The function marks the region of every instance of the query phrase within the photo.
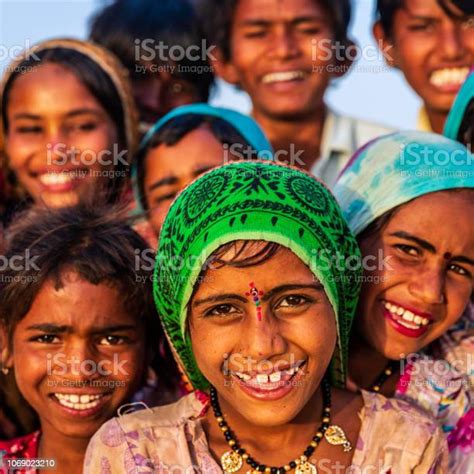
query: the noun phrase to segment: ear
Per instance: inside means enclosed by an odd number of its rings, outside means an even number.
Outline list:
[[[386,35],[384,30],[380,21],[377,21],[373,26],[373,35],[376,41],[378,46],[384,57],[386,64],[391,67],[397,67],[396,58],[396,51],[394,43],[392,39]]]
[[[10,344],[6,327],[4,325],[0,325],[0,363],[1,367],[6,367],[10,368],[13,367],[13,357],[12,352],[10,349]]]
[[[240,82],[239,75],[235,67],[231,61],[226,59],[225,56],[220,48],[216,48],[213,54],[214,57],[211,60],[211,64],[217,76],[229,83],[235,85],[239,85]]]

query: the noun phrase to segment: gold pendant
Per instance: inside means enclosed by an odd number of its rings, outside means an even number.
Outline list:
[[[307,461],[300,463],[295,469],[295,474],[317,474],[317,470],[316,466],[308,461]]]
[[[225,474],[231,474],[236,472],[240,470],[243,464],[242,457],[234,451],[228,451],[221,456],[221,465],[223,469]]]
[[[345,452],[352,451],[352,446],[350,442],[347,438],[342,428],[337,425],[330,425],[324,434],[326,441],[332,445],[342,445]]]

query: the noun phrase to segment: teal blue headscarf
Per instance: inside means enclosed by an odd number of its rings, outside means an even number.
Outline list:
[[[357,236],[383,214],[413,199],[433,192],[458,188],[474,188],[474,156],[462,144],[437,134],[422,132],[401,132],[379,137],[358,150],[338,178],[333,192],[342,208],[350,228]]]
[[[247,142],[250,147],[257,152],[259,159],[273,159],[273,150],[271,145],[259,125],[250,117],[234,110],[212,106],[205,103],[196,103],[175,108],[155,123],[145,135],[140,144],[138,155],[143,160],[141,156],[155,134],[171,121],[179,117],[186,115],[193,115],[209,117],[215,117],[225,121],[237,131]],[[142,200],[141,198],[139,184],[137,180],[138,172],[138,167],[144,165],[135,160],[132,170],[132,183],[135,199],[138,207],[137,212],[139,213],[143,212],[141,205]]]
[[[458,139],[459,132],[462,121],[469,105],[474,99],[474,68],[473,68],[456,97],[450,112],[446,121],[443,133],[446,137],[456,140]]]

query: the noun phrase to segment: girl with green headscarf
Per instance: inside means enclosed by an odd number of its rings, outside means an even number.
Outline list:
[[[219,473],[223,472],[316,473],[318,468],[334,466],[405,473],[443,472],[446,448],[438,425],[403,401],[389,400],[378,394],[351,394],[339,388],[345,384],[348,336],[357,301],[361,263],[356,241],[348,229],[336,201],[324,185],[304,172],[269,162],[232,163],[206,173],[186,188],[172,204],[161,231],[154,281],[155,302],[177,360],[195,391],[172,405],[122,416],[104,425],[89,445],[84,472],[169,472],[178,466],[181,472]]]

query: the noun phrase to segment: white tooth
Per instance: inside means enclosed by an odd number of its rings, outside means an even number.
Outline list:
[[[291,376],[298,370],[294,367],[293,367],[286,371],[287,373],[288,374]]]
[[[237,376],[245,381],[247,381],[251,379],[251,376],[249,375],[244,373],[236,372],[236,374]]]
[[[423,326],[425,326],[429,324],[429,319],[425,318],[423,318],[422,323]]]
[[[269,377],[270,381],[271,382],[275,383],[280,381],[281,379],[281,373],[279,370],[278,372],[271,373]]]
[[[403,314],[405,310],[403,308],[399,307],[396,311],[396,314],[400,316],[403,315]]]
[[[71,402],[75,404],[79,402],[79,396],[75,394],[71,394],[69,398]]]
[[[403,315],[403,319],[407,320],[408,321],[413,321],[415,316],[411,311],[405,311]]]
[[[266,374],[258,374],[256,377],[256,379],[257,383],[262,384],[268,383],[268,375]]]
[[[414,321],[415,324],[420,325],[423,319],[423,318],[419,316],[415,316]]]
[[[91,400],[89,395],[81,395],[80,398],[80,402],[84,404],[86,404],[90,402],[90,400]]]

